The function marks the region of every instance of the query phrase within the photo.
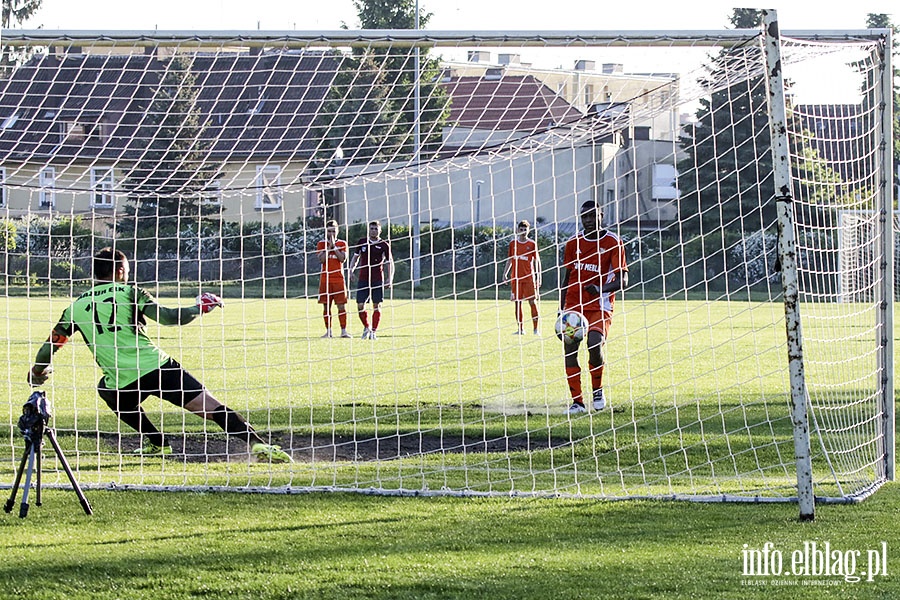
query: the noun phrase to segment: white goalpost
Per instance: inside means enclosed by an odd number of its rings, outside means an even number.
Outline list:
[[[62,311],[93,283],[91,256],[105,246],[123,250],[131,261],[132,281],[167,306],[189,306],[202,291],[222,295],[225,307],[182,327],[146,326],[150,339],[295,460],[284,465],[259,461],[215,425],[154,396],[142,405],[174,450],[167,456],[135,456],[142,436],[119,420],[95,392],[100,372],[79,335],[56,354],[47,391],[59,440],[83,488],[234,490],[286,493],[333,490],[385,494],[671,498],[704,501],[797,501],[804,519],[812,516],[814,502],[858,502],[894,477],[893,392],[894,205],[892,199],[889,31],[784,32],[770,13],[769,26],[756,30],[665,32],[99,32],[3,31],[4,70],[0,82],[0,304],[0,337],[7,367],[0,403],[7,420],[0,487],[11,481],[23,443],[15,424],[30,390],[24,377]],[[616,295],[602,378],[608,408],[571,415],[562,343],[554,336],[566,241],[581,230],[579,207],[590,200],[602,208],[604,228],[622,240],[630,284]],[[376,321],[370,302],[359,315],[352,258],[371,247],[364,240],[374,220],[391,249],[395,272]],[[332,219],[349,250],[339,270],[347,283],[346,315],[322,315],[318,248]],[[525,219],[542,268],[536,301],[515,306],[505,274],[517,224]],[[584,346],[578,355],[584,391],[595,387]],[[43,481],[64,487],[64,474],[48,459]],[[821,72],[831,75],[831,96],[821,89]]]

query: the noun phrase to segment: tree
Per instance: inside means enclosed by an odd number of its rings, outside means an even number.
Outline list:
[[[191,59],[177,54],[166,65],[155,94],[135,137],[139,140],[148,140],[148,144],[137,159],[124,184],[129,194],[126,213],[130,218],[123,219],[121,226],[125,231],[139,233],[143,229],[149,227],[158,232],[148,238],[150,242],[159,237],[168,237],[170,232],[177,232],[179,217],[211,214],[216,208],[203,202],[203,193],[213,176],[214,168],[206,163],[210,143],[202,137],[207,125],[203,120],[197,104],[199,89],[191,69]]]
[[[14,24],[20,25],[35,14],[40,9],[43,0],[2,0],[2,27],[9,30]],[[7,77],[13,66],[28,59],[29,54],[23,50],[18,50],[12,46],[0,45],[0,74]]]
[[[42,0],[2,0],[2,27],[7,29],[11,28],[14,20],[16,24],[20,24],[35,14],[42,4]]]
[[[413,157],[414,153],[414,126],[418,117],[421,135],[420,155],[428,155],[436,150],[449,113],[449,97],[440,84],[441,69],[438,61],[428,57],[426,51],[420,51],[418,80],[420,101],[418,116],[414,100],[416,81],[414,48],[354,47],[350,55],[339,57],[340,66],[314,125],[317,137],[323,140],[318,156],[318,171],[326,172],[333,153],[339,148],[348,163],[368,161],[372,159],[387,161]],[[417,25],[414,0],[354,0],[361,27],[367,29],[413,29]],[[424,28],[432,14],[419,11],[419,25]]]
[[[710,96],[701,100],[695,122],[687,126],[679,137],[679,142],[687,157],[678,163],[679,173],[696,173],[680,180],[682,194],[679,204],[683,229],[690,233],[704,233],[725,228],[759,229],[772,223],[775,213],[774,203],[762,203],[759,198],[768,199],[773,193],[772,164],[766,90],[760,77],[728,84],[728,74],[740,68],[742,62],[759,58],[759,47],[722,50],[707,68],[708,75],[699,83],[712,91]],[[753,9],[734,9],[730,23],[737,28],[757,28],[762,22],[762,11]]]
[[[722,50],[708,67],[708,74],[701,84],[712,90],[710,97],[701,100],[695,123],[687,126],[679,137],[679,143],[686,153],[686,158],[679,162],[679,172],[693,175],[681,178],[682,192],[679,207],[684,232],[701,234],[721,230],[744,233],[765,229],[773,224],[776,212],[775,203],[770,201],[774,194],[773,164],[769,123],[768,94],[761,75],[732,83],[728,79],[729,74],[741,70],[743,63],[762,60],[760,47],[752,47]],[[803,144],[803,138],[810,138],[812,134],[792,139],[791,153],[795,158],[791,166],[796,196],[805,198],[809,205],[796,218],[816,222],[822,213],[847,200],[849,193],[841,183],[840,175],[823,161],[816,150]],[[761,26],[764,11],[753,9],[734,9],[730,23],[737,28],[749,29]],[[786,111],[790,131],[800,131],[803,125],[788,104]]]
[[[898,50],[900,46],[900,28],[892,23],[888,14],[868,13],[866,23],[866,28],[883,28],[892,30],[892,49],[890,50],[895,57],[893,61],[893,106],[893,154],[895,167],[900,165],[900,85],[896,82],[900,81],[900,68],[898,64],[900,57]]]

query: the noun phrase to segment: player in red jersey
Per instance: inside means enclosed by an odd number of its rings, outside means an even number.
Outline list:
[[[368,225],[368,236],[358,241],[354,247],[355,253],[350,267],[351,273],[358,269],[357,275],[358,279],[356,296],[360,320],[364,328],[362,338],[375,340],[381,317],[380,307],[384,297],[384,287],[391,287],[394,273],[394,266],[389,242],[380,238],[382,229],[379,221],[371,221]],[[372,322],[370,327],[365,305],[371,299],[373,306]]]
[[[522,220],[517,225],[517,234],[515,239],[509,244],[507,265],[503,276],[504,282],[508,282],[511,287],[510,299],[514,304],[517,327],[516,335],[524,335],[523,312],[522,301],[528,301],[530,306],[534,335],[539,335],[539,314],[536,302],[541,283],[541,265],[536,242],[528,239],[530,224],[527,220]]]
[[[337,238],[338,224],[336,220],[329,220],[325,225],[325,239],[317,243],[317,256],[322,266],[319,287],[318,302],[323,305],[323,315],[326,331],[322,338],[332,338],[332,324],[331,303],[337,304],[338,318],[341,329],[340,338],[347,338],[351,337],[347,330],[347,321],[346,310],[347,296],[342,264],[346,261],[348,248],[346,241]]]
[[[592,387],[592,408],[598,411],[606,408],[606,399],[603,390],[604,347],[614,308],[615,293],[627,286],[628,276],[624,246],[621,239],[615,234],[602,228],[602,212],[594,201],[588,201],[581,206],[580,215],[584,231],[567,241],[564,249],[563,264],[564,276],[561,290],[560,309],[579,311],[588,321],[587,339],[589,355],[588,363]],[[573,403],[568,410],[569,415],[587,412],[582,395],[581,372],[577,357],[580,340],[564,346],[566,376]]]

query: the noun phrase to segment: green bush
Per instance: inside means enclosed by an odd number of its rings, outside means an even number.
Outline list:
[[[17,232],[18,228],[13,220],[9,219],[0,219],[0,251],[9,252],[14,251],[17,246]]]

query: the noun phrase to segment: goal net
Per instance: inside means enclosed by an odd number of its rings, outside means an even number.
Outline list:
[[[111,245],[131,259],[131,279],[165,306],[190,306],[201,291],[222,295],[225,306],[179,328],[148,321],[147,335],[264,436],[293,456],[293,464],[260,461],[211,421],[151,396],[142,406],[174,450],[167,457],[134,455],[142,437],[119,420],[95,391],[101,373],[79,335],[55,354],[47,391],[58,438],[83,487],[269,491],[345,490],[389,494],[513,495],[768,501],[796,499],[798,486],[776,200],[792,198],[814,495],[840,501],[865,497],[893,475],[893,433],[891,283],[891,232],[884,219],[890,127],[884,127],[885,37],[869,31],[782,38],[792,190],[774,189],[765,57],[759,31],[534,33],[501,35],[475,32],[359,31],[266,34],[3,32],[5,68],[0,85],[2,351],[8,373],[0,389],[0,409],[7,415],[0,483],[11,481],[25,443],[15,425],[30,391],[24,376],[63,310],[93,284],[92,254]],[[623,244],[630,284],[617,294],[600,382],[589,371],[586,343],[577,354],[588,411],[573,415],[562,344],[554,335],[566,242],[580,231],[579,207],[589,200],[601,206],[603,227]],[[368,222],[379,222],[395,266],[377,317],[370,300],[364,306],[368,335],[357,305],[355,257],[367,253]],[[339,269],[348,286],[345,315],[319,304],[319,246],[332,219],[349,250]],[[528,220],[541,274],[536,301],[513,302],[506,272],[518,222]],[[64,486],[67,480],[48,455],[43,481]],[[602,384],[608,407],[592,411],[590,391]]]
[[[879,232],[881,227],[880,214],[872,210],[855,210],[849,209],[838,212],[838,234],[837,238],[839,262],[837,266],[839,277],[838,302],[871,301],[880,291],[879,287],[880,279],[878,262],[884,258],[878,246],[880,239]],[[891,224],[895,237],[900,230],[900,211],[893,210]],[[896,269],[898,263],[896,259],[898,253],[895,246],[894,253],[894,299],[900,294]]]

